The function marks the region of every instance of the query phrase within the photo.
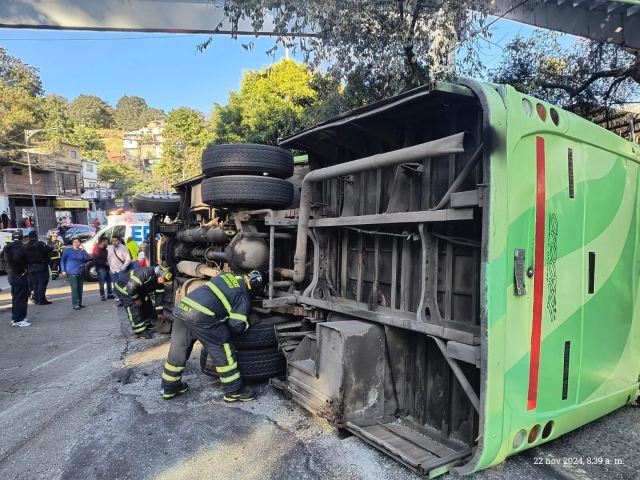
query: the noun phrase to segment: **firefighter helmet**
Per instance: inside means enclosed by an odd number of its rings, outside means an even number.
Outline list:
[[[164,278],[165,282],[172,282],[175,277],[175,269],[172,267],[156,266],[155,268],[155,272],[158,277],[160,277]]]
[[[261,294],[265,292],[268,284],[268,275],[266,272],[258,270],[252,270],[247,276],[248,283],[253,294],[257,295]]]

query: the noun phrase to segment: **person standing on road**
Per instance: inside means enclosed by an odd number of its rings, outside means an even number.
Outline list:
[[[125,244],[131,255],[132,261],[137,261],[138,256],[139,248],[137,244],[134,240],[133,237],[128,237],[126,244]]]
[[[239,276],[229,273],[218,275],[183,298],[174,310],[174,316],[170,348],[162,376],[161,387],[164,400],[187,392],[189,386],[181,380],[183,371],[196,341],[200,341],[216,367],[224,392],[224,401],[229,403],[238,401],[247,402],[255,398],[255,392],[244,385],[239,371],[231,336],[231,332],[237,333],[244,332],[249,328],[248,316],[251,309],[251,301],[254,296],[264,294],[268,281],[267,273],[254,270],[247,275]]]
[[[34,300],[37,305],[47,305],[53,303],[46,299],[46,290],[49,280],[49,255],[53,252],[53,248],[45,245],[42,241],[38,240],[38,232],[31,230],[28,235],[29,240],[24,247],[26,252],[29,268],[29,275],[33,290]]]
[[[9,226],[9,219],[8,215],[6,211],[3,211],[2,215],[0,216],[0,220],[2,224],[2,228],[5,229],[11,228]]]
[[[66,248],[62,254],[61,263],[61,272],[62,276],[68,279],[71,290],[72,303],[75,310],[79,310],[87,305],[82,305],[83,287],[84,278],[83,273],[86,262],[90,261],[91,257],[80,247],[81,243],[79,237],[73,237],[72,242],[72,248]]]
[[[64,245],[58,238],[55,232],[48,233],[49,239],[46,244],[49,247],[54,248],[49,258],[50,262],[51,274],[51,279],[56,280],[60,273],[60,260],[62,253],[64,249]]]
[[[114,299],[112,287],[112,282],[108,260],[108,253],[107,249],[108,241],[107,237],[100,237],[97,243],[94,247],[92,254],[93,259],[98,278],[100,295],[101,301],[105,301],[108,299]],[[105,283],[106,285],[106,297],[105,294]]]
[[[12,234],[11,242],[4,247],[3,252],[5,267],[8,277],[8,281],[11,287],[12,307],[12,326],[17,327],[27,327],[32,325],[26,317],[27,313],[27,305],[29,293],[28,270],[28,265],[27,258],[23,243],[24,237],[20,230]]]
[[[134,334],[139,337],[148,339],[153,337],[149,331],[152,316],[164,321],[164,282],[170,283],[175,278],[175,270],[170,267],[156,266],[158,267],[141,267],[120,276],[115,285],[117,294],[127,313]],[[152,292],[155,297],[155,311],[149,297]]]
[[[108,248],[108,262],[110,269],[112,279],[115,284],[119,278],[119,277],[129,271],[132,259],[129,251],[126,246],[122,244],[122,238],[115,236],[111,240],[111,244]],[[123,306],[123,302],[119,302],[118,307]]]

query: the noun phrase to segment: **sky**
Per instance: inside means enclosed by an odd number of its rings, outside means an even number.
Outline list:
[[[184,105],[209,113],[214,102],[226,105],[229,91],[237,90],[243,71],[259,69],[272,63],[273,59],[264,53],[274,44],[274,39],[245,37],[234,40],[228,35],[216,35],[208,49],[200,54],[195,48],[207,39],[207,35],[70,31],[22,29],[0,29],[0,47],[6,48],[9,54],[20,58],[24,62],[38,68],[46,93],[55,93],[72,100],[80,94],[94,94],[114,106],[122,95],[137,95],[143,97],[149,106],[167,111]],[[507,20],[498,20],[492,27],[492,41],[500,46],[485,44],[482,50],[483,59],[488,67],[495,65],[499,59],[501,47],[518,34],[528,36],[534,28]],[[255,44],[253,51],[247,51],[240,45],[253,39]],[[280,49],[276,56],[275,62],[284,57],[284,50]]]

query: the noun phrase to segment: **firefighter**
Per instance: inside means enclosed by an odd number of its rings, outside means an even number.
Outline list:
[[[50,232],[48,235],[49,240],[45,244],[53,249],[49,257],[50,262],[51,276],[52,280],[56,280],[60,273],[60,261],[62,253],[65,247],[62,241],[58,240],[57,234],[54,232]]]
[[[156,266],[158,267],[141,267],[125,273],[119,277],[115,285],[116,292],[126,311],[134,333],[137,337],[148,339],[153,337],[149,330],[152,316],[164,321],[163,311],[164,307],[164,283],[173,281],[176,271],[171,267]],[[155,311],[149,297],[150,292],[155,294]]]
[[[247,275],[237,276],[231,273],[225,273],[213,278],[184,297],[173,311],[174,318],[173,322],[170,348],[162,376],[161,388],[164,399],[169,399],[187,392],[189,386],[180,380],[195,342],[199,340],[213,361],[224,391],[224,401],[229,402],[246,402],[255,398],[255,392],[244,385],[239,372],[233,344],[231,340],[231,332],[237,333],[244,332],[249,328],[248,316],[250,312],[252,297],[263,294],[266,289],[268,278],[266,273],[254,270]]]

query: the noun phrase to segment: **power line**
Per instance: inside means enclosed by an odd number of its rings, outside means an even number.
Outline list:
[[[102,38],[0,38],[0,42],[11,41],[45,41],[49,42],[54,41],[59,41],[63,42],[68,41],[111,41],[134,40],[142,40],[166,38],[187,37],[201,36],[206,34],[171,34],[169,35],[141,36],[137,37],[124,37]]]

